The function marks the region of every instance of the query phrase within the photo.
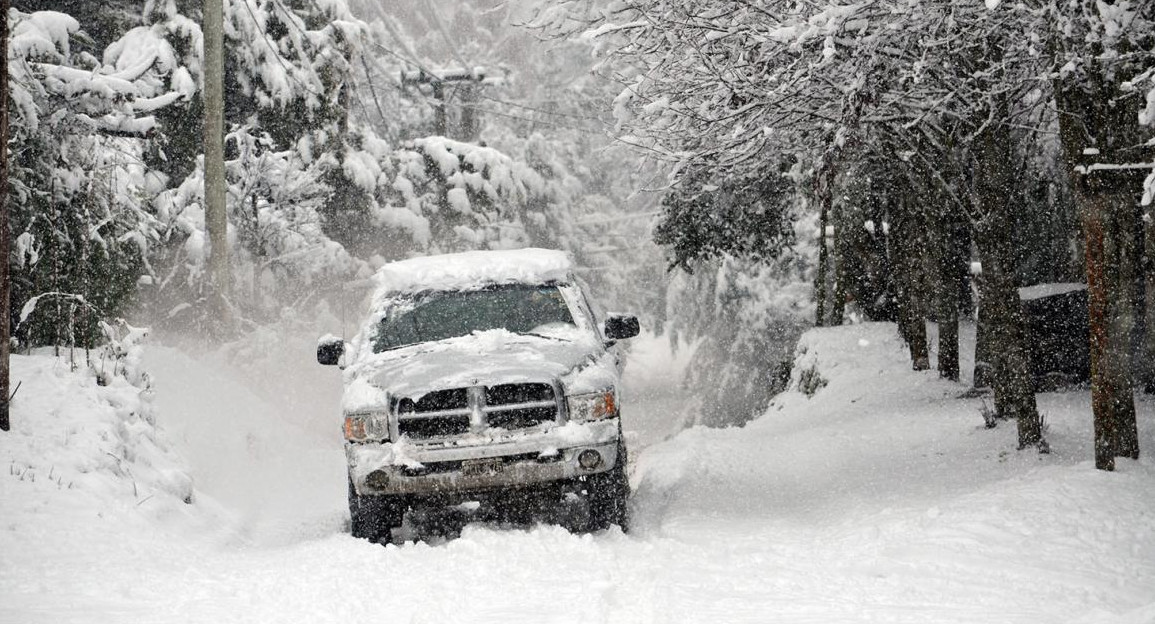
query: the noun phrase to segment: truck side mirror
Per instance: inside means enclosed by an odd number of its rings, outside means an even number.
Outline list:
[[[609,340],[616,340],[630,338],[638,335],[640,330],[638,319],[634,315],[616,314],[611,314],[606,317],[604,332],[605,337]]]
[[[331,336],[325,336],[319,340],[317,347],[317,362],[323,365],[336,365],[343,354],[345,350],[345,344],[342,339]]]

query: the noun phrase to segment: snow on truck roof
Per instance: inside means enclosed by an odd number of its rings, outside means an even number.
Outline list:
[[[564,251],[529,248],[520,250],[473,251],[415,258],[393,262],[382,266],[376,273],[377,297],[436,290],[463,290],[495,284],[520,283],[541,283],[567,280],[572,264]]]

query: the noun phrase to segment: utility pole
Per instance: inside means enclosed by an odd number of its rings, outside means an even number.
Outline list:
[[[481,85],[486,84],[487,74],[485,68],[478,67],[470,69],[461,68],[428,72],[420,70],[402,72],[401,81],[404,86],[427,84],[431,86],[434,100],[434,118],[435,134],[462,141],[471,142],[477,139],[480,129],[476,112],[476,103]],[[450,127],[445,91],[447,85],[460,85],[457,90],[461,93],[461,112],[456,122]]]
[[[0,65],[0,75],[2,82],[0,89],[0,99],[4,104],[0,113],[0,318],[0,382],[0,431],[10,431],[10,416],[9,412],[11,395],[10,360],[11,309],[10,300],[11,287],[10,278],[10,265],[11,237],[9,220],[7,147],[9,136],[7,100],[8,102],[8,57],[7,53],[9,34],[8,17],[10,0],[0,0],[0,13],[4,19],[0,31],[0,50],[4,51]]]
[[[224,167],[223,62],[223,0],[205,0],[203,9],[204,85],[205,118],[204,123],[204,184],[205,224],[210,243],[209,272],[211,287],[211,305],[214,325],[219,328],[226,323],[228,316],[226,302],[229,286],[229,269],[227,235],[226,184]]]

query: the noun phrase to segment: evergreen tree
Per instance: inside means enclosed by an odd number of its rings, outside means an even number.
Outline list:
[[[10,95],[14,147],[10,175],[12,232],[16,242],[12,270],[12,308],[16,336],[30,344],[73,344],[89,346],[100,337],[97,320],[122,313],[142,276],[146,275],[147,252],[158,236],[157,223],[144,198],[149,181],[139,162],[145,137],[155,126],[154,118],[141,114],[151,108],[134,70],[119,71],[71,45],[80,25],[66,14],[48,12],[28,14],[12,12]]]

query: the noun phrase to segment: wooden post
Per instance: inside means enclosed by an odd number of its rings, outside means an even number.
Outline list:
[[[462,102],[461,107],[460,130],[461,140],[472,142],[477,140],[479,132],[477,121],[476,113],[478,86],[471,82],[467,82],[460,87],[461,97]]]
[[[205,122],[204,127],[204,186],[205,224],[210,244],[209,269],[212,312],[215,316],[213,322],[219,329],[227,320],[226,298],[229,290],[229,272],[227,230],[226,184],[224,164],[223,41],[223,0],[205,0],[203,17]]]
[[[434,103],[434,131],[436,135],[463,141],[475,141],[479,130],[476,106],[476,98],[480,87],[487,75],[483,68],[460,68],[429,73],[424,71],[406,71],[401,73],[401,81],[404,86],[426,84],[431,86]],[[447,85],[461,83],[462,99],[462,106],[458,123],[450,125],[445,90]]]
[[[444,93],[444,84],[440,81],[434,81],[432,85],[435,111],[434,116],[434,131],[437,136],[448,136],[448,129],[446,105]]]

